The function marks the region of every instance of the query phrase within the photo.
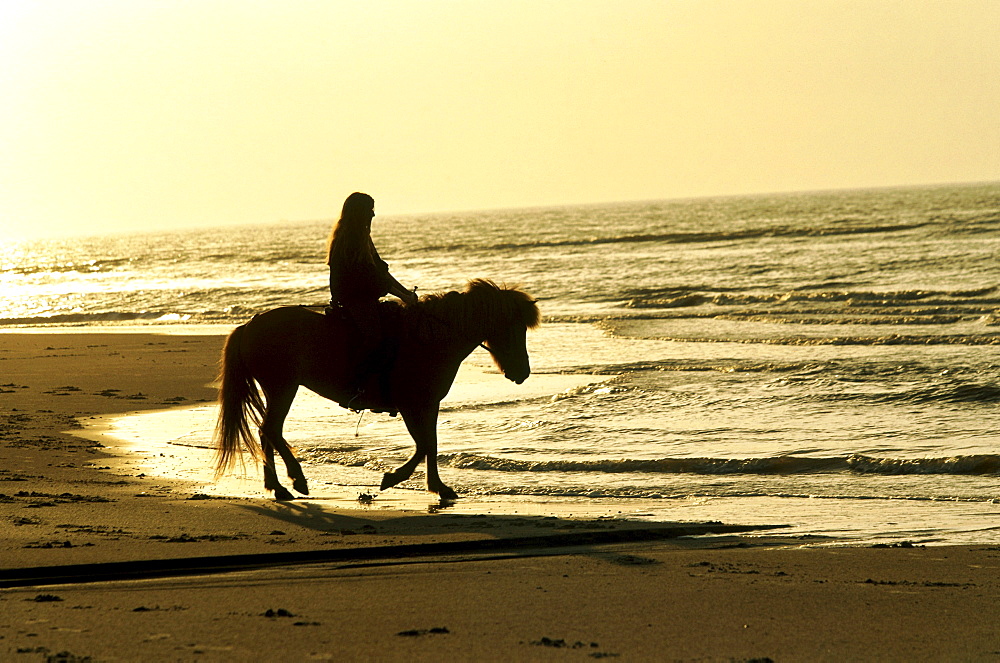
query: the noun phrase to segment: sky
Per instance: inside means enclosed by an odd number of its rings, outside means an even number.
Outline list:
[[[78,234],[337,218],[345,196],[358,189],[373,194],[380,215],[790,191],[1000,180],[1000,3],[996,0],[786,0],[365,0],[36,0],[0,2],[0,222],[5,237]]]

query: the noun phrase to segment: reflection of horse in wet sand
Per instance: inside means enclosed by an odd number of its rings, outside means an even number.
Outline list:
[[[352,345],[353,326],[337,315],[326,315],[301,307],[282,307],[258,315],[231,333],[223,350],[219,418],[216,434],[219,473],[228,469],[245,447],[256,460],[263,457],[265,486],[279,500],[293,499],[293,495],[278,482],[273,452],[280,454],[296,492],[308,494],[307,483],[299,464],[282,434],[283,424],[299,385],[353,408],[398,411],[417,447],[412,457],[395,471],[385,473],[380,488],[387,489],[409,478],[422,460],[426,460],[427,487],[446,501],[458,495],[440,480],[437,467],[437,420],[440,402],[450,389],[462,361],[479,345],[483,343],[507,378],[519,384],[531,374],[524,333],[539,323],[538,307],[528,295],[516,289],[507,289],[484,280],[473,280],[464,291],[425,296],[407,309],[390,302],[382,303],[388,335],[397,340],[394,361],[382,369],[384,375],[373,375],[359,397],[353,392],[360,360]],[[253,424],[259,428],[260,444],[254,439]]]

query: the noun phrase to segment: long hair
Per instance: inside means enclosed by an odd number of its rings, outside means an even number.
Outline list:
[[[370,234],[370,222],[375,201],[369,194],[354,192],[345,200],[340,218],[333,227],[328,240],[327,257],[327,264],[369,262],[373,261],[373,245]]]

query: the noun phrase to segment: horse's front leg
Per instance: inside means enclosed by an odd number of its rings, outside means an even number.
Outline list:
[[[400,410],[408,431],[415,442],[416,450],[411,459],[397,470],[385,474],[382,483],[382,489],[395,485],[410,477],[420,461],[425,459],[427,464],[427,485],[429,490],[440,495],[443,500],[454,500],[458,497],[454,490],[443,483],[439,477],[437,463],[437,431],[438,405],[434,404],[421,408]]]
[[[385,490],[405,481],[411,477],[416,468],[426,456],[426,449],[418,442],[418,435],[414,432],[418,421],[425,417],[423,408],[404,407],[400,409],[400,413],[411,436],[415,442],[415,450],[413,455],[401,466],[392,471],[384,473],[380,486],[380,490]],[[437,411],[434,407],[433,417],[437,417]]]
[[[418,465],[424,458],[424,453],[418,446],[413,455],[401,466],[393,471],[384,473],[380,486],[380,490],[385,490],[405,481],[410,478]]]

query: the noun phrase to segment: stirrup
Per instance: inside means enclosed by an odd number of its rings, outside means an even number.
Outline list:
[[[354,406],[354,402],[365,393],[363,388],[358,388],[353,396],[345,402],[338,402],[338,404],[354,413],[360,413],[366,410],[376,413],[383,413],[387,414],[391,417],[396,417],[399,411],[391,407],[380,407],[382,406],[370,407]]]

